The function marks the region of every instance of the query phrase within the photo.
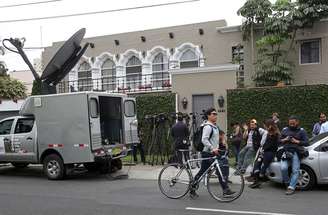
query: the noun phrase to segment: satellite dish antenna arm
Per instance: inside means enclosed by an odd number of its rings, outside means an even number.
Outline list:
[[[3,42],[3,46],[10,51],[11,51],[18,54],[22,57],[24,61],[28,66],[32,73],[36,81],[40,81],[41,79],[37,72],[35,70],[28,58],[23,50],[23,44],[19,39],[15,39],[11,38],[9,39],[4,39]],[[4,42],[7,41],[11,43],[16,49],[17,51],[14,50],[6,46]]]

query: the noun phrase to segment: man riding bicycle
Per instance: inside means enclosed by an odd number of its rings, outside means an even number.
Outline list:
[[[216,125],[217,117],[217,113],[214,108],[210,108],[204,113],[208,119],[204,124],[202,135],[202,142],[204,146],[203,150],[201,153],[202,158],[211,158],[215,155],[220,155],[221,151],[219,141],[219,130]],[[207,160],[202,160],[201,167],[199,171],[196,175],[192,184],[192,189],[190,189],[190,196],[193,198],[197,197],[196,189],[198,188],[198,180],[206,171],[211,165],[215,161],[212,159]],[[219,173],[216,173],[223,191],[223,195],[226,196],[232,195],[236,192],[231,191],[228,185],[228,180],[221,177]],[[228,175],[229,167],[227,164],[225,167],[222,167],[222,173],[224,177]]]

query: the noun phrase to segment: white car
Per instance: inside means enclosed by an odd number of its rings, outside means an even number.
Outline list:
[[[301,160],[301,165],[297,188],[304,190],[308,190],[312,188],[316,184],[328,184],[328,133],[324,133],[313,138],[309,142],[310,146],[306,147],[309,153],[309,156]],[[282,176],[280,168],[280,163],[279,161],[272,162],[268,171],[268,176],[270,180],[278,183],[282,183]]]

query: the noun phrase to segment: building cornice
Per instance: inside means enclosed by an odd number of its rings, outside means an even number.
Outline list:
[[[172,75],[176,75],[193,74],[206,73],[215,72],[234,71],[234,72],[239,69],[239,65],[237,64],[223,64],[221,65],[214,66],[208,67],[198,67],[194,68],[178,69],[174,69],[169,71],[170,74]]]

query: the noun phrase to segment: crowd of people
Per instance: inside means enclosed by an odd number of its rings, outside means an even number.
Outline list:
[[[272,161],[276,157],[280,163],[283,181],[286,186],[286,195],[291,195],[295,193],[300,167],[300,162],[302,158],[307,156],[306,151],[304,147],[308,146],[308,136],[305,130],[301,127],[300,120],[297,116],[289,116],[287,127],[282,127],[282,123],[279,119],[278,113],[273,113],[271,117],[263,122],[263,126],[258,124],[257,119],[252,119],[247,123],[240,124],[236,123],[231,124],[232,132],[228,137],[228,141],[235,158],[235,162],[236,170],[233,174],[245,174],[248,167],[252,165],[252,170],[250,175],[247,180],[253,182],[249,188],[260,188],[262,182],[268,180],[266,176],[266,172]],[[228,150],[228,145],[225,140],[225,133],[220,129],[216,123],[217,119],[217,113],[213,107],[205,112],[207,119],[204,123],[202,141],[204,148],[201,153],[202,158],[206,158],[223,150]],[[189,135],[188,127],[184,124],[182,118],[178,118],[178,122],[172,129],[171,133],[174,140],[176,152],[179,163],[183,163],[182,157],[189,160],[189,154],[185,151],[188,149],[187,142]],[[320,113],[318,122],[313,125],[312,137],[323,133],[328,132],[328,123],[325,113]],[[201,162],[201,168],[195,177],[196,181],[211,164],[214,161],[206,160]],[[233,193],[229,188],[228,183],[223,183],[219,181],[226,195]],[[191,189],[191,196],[197,196],[195,189]],[[292,170],[289,175],[289,166]]]
[[[253,163],[253,169],[250,177],[247,177],[248,180],[254,182],[249,186],[252,188],[259,188],[262,182],[267,180],[265,173],[276,156],[280,164],[283,181],[287,188],[286,195],[290,195],[294,194],[297,183],[297,180],[299,176],[300,164],[301,159],[308,155],[304,147],[308,146],[308,136],[305,130],[300,126],[300,119],[296,116],[289,116],[287,127],[281,127],[281,124],[278,113],[273,113],[271,118],[267,120],[263,123],[263,128],[260,127],[255,119],[251,119],[248,126],[245,122],[241,127],[239,123],[232,123],[231,125],[233,133],[230,136],[230,140],[236,160],[236,174],[243,174],[246,172],[246,168]],[[320,113],[319,118],[319,122],[315,123],[313,127],[312,136],[316,136],[323,133],[328,132],[328,123],[325,113]],[[240,150],[241,146],[245,141],[245,146]],[[289,178],[289,166],[292,170]]]

